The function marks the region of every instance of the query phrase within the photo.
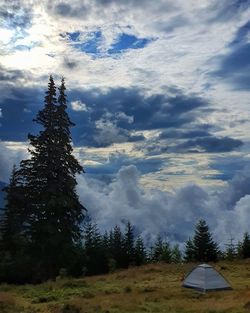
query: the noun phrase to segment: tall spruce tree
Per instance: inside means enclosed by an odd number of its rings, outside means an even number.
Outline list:
[[[145,246],[143,241],[141,237],[140,236],[136,239],[135,244],[135,265],[139,266],[145,264],[147,261],[147,255]]]
[[[175,244],[171,250],[171,262],[174,263],[181,263],[182,259],[182,254],[178,244]]]
[[[14,165],[10,179],[9,185],[2,190],[6,192],[6,203],[1,220],[0,228],[1,240],[1,246],[3,251],[7,251],[13,254],[17,252],[21,237],[23,223],[22,214],[23,216],[21,201],[22,203],[22,194],[20,182],[20,178],[17,171],[16,166]]]
[[[87,223],[85,223],[83,239],[84,239],[84,243],[85,263],[88,275],[100,274],[103,273],[108,272],[108,259],[106,255],[105,246],[104,248],[102,237],[98,229],[97,224],[93,223],[92,223],[90,219]]]
[[[25,209],[24,192],[22,178],[14,165],[8,186],[3,189],[6,194],[6,204],[1,217],[0,232],[0,249],[2,253],[0,261],[0,280],[12,283],[22,283],[31,278],[31,276],[29,268],[31,264],[28,255],[28,244],[26,236],[25,213]]]
[[[218,257],[219,251],[217,244],[213,241],[212,235],[209,231],[209,228],[206,222],[207,221],[200,219],[196,225],[195,234],[192,242],[193,246],[194,260],[197,261],[207,262],[212,261],[217,261]]]
[[[29,226],[29,234],[32,248],[31,253],[37,265],[37,269],[38,279],[42,280],[54,277],[58,274],[59,269],[68,267],[74,254],[74,249],[77,243],[80,239],[81,231],[81,226],[84,216],[84,208],[79,201],[75,188],[77,183],[75,176],[84,170],[73,155],[73,151],[70,133],[70,128],[74,125],[70,120],[66,111],[67,107],[67,101],[65,93],[65,86],[64,79],[62,79],[58,99],[56,97],[56,87],[52,76],[50,76],[47,90],[44,101],[45,105],[43,109],[39,112],[35,120],[42,128],[38,135],[28,135],[30,142],[30,151],[31,158],[21,162],[21,168],[20,172],[23,176],[25,180],[26,194],[26,206],[27,214],[26,221]]]
[[[153,247],[152,260],[154,262],[158,262],[162,261],[163,252],[164,248],[164,244],[161,236],[159,234],[156,239],[156,241]]]
[[[124,247],[124,237],[119,226],[117,224],[112,231],[110,233],[110,246],[111,254],[116,263],[116,267],[119,268],[125,267],[125,259],[126,255]]]
[[[194,247],[193,242],[191,238],[189,238],[185,243],[184,257],[184,261],[187,262],[193,262],[195,259],[194,251]]]
[[[133,264],[135,260],[134,259],[134,230],[130,222],[129,221],[126,223],[126,227],[124,236],[124,240],[125,258],[125,267],[129,267],[128,266]]]

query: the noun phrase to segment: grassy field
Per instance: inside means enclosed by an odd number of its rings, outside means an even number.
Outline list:
[[[0,285],[0,313],[7,313],[117,313],[134,312],[185,313],[189,312],[210,313],[221,312],[230,313],[250,312],[250,261],[246,262],[228,263],[218,263],[214,266],[232,283],[233,291],[214,292],[203,294],[180,287],[182,276],[194,266],[190,264],[178,265],[158,264],[145,266],[117,272],[113,274],[77,279],[59,279],[55,282],[49,282],[39,285],[30,285],[16,286],[4,284]]]

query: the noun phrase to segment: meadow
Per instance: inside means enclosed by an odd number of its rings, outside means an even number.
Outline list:
[[[146,312],[171,313],[243,313],[250,312],[250,260],[237,262],[221,262],[214,264],[215,268],[221,272],[231,283],[233,290],[229,291],[211,292],[203,294],[190,289],[181,288],[181,281],[185,273],[192,269],[195,264],[155,264],[132,268],[115,272],[111,274],[76,279],[59,277],[56,281],[51,281],[38,285],[14,285],[0,284],[0,313],[125,313],[129,312],[138,313]]]

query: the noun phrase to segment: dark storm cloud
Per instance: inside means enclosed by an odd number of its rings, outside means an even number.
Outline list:
[[[9,87],[9,95],[4,98],[0,103],[0,107],[2,112],[1,125],[0,139],[8,141],[27,141],[27,134],[30,132],[36,132],[38,128],[36,124],[32,120],[37,112],[37,111],[43,104],[43,95],[41,89],[14,87]]]
[[[144,139],[141,135],[135,137],[130,135],[130,131],[138,131],[173,128],[180,128],[187,124],[193,123],[197,117],[202,115],[201,109],[206,109],[209,104],[203,99],[195,95],[184,95],[180,91],[176,91],[176,95],[172,96],[167,94],[158,94],[147,97],[144,95],[142,90],[134,89],[117,88],[103,92],[99,90],[83,91],[72,90],[69,95],[70,100],[76,99],[80,100],[87,105],[89,111],[81,112],[71,112],[72,118],[79,126],[74,133],[77,145],[106,146],[115,142],[135,141]]]
[[[73,90],[68,91],[69,97],[69,112],[72,119],[77,125],[72,131],[74,143],[78,146],[99,147],[106,147],[116,143],[136,142],[138,150],[144,150],[149,154],[154,154],[166,152],[228,152],[240,147],[243,142],[228,137],[218,138],[212,135],[210,125],[197,125],[197,118],[210,113],[211,109],[205,100],[193,94],[187,95],[182,94],[180,90],[175,90],[175,96],[166,94],[157,94],[146,97],[142,90],[134,89],[116,88],[103,91],[97,89],[81,91]],[[43,104],[43,90],[37,89],[10,87],[11,93],[1,102],[0,107],[2,111],[1,126],[1,140],[25,141],[28,133],[37,132],[38,127],[32,120]],[[146,130],[157,130],[162,129],[160,136],[149,140],[144,137],[142,132]],[[77,100],[84,104],[84,110],[74,110],[72,102]],[[169,139],[176,139],[174,146],[169,144]],[[19,73],[13,73],[13,78]]]
[[[216,153],[225,152],[229,152],[238,148],[244,143],[240,140],[235,139],[227,137],[222,137],[218,138],[218,137],[211,136],[209,137],[198,138],[193,140],[189,140],[173,148],[180,152],[182,151],[189,152],[191,152],[195,151],[200,152]]]
[[[248,37],[250,33],[250,21],[240,27],[236,33],[235,37],[229,45],[230,51],[225,55],[216,57],[219,63],[218,69],[212,72],[211,75],[222,79],[226,82],[232,85],[233,88],[240,90],[249,90],[250,80],[250,44],[248,41]]]
[[[204,125],[207,127],[205,127],[202,125],[201,125],[197,127],[194,126],[194,129],[190,130],[169,130],[161,132],[159,136],[159,139],[167,139],[171,138],[176,139],[184,139],[191,138],[204,137],[208,137],[212,135],[205,129],[211,128],[210,125]]]
[[[145,174],[154,172],[159,171],[162,167],[164,163],[164,160],[160,158],[144,159],[131,157],[125,154],[111,154],[109,157],[108,161],[102,164],[97,165],[93,166],[88,165],[84,168],[89,177],[89,175],[94,175],[95,177],[101,175],[107,175],[112,177],[119,171],[122,166],[128,166],[132,164],[133,165],[137,167],[141,174]]]
[[[220,68],[219,70],[214,72],[213,74],[223,79],[237,89],[242,89],[249,90],[250,80],[250,43],[247,43],[236,48],[221,61]]]
[[[246,168],[249,163],[249,159],[241,155],[239,156],[232,156],[229,155],[225,156],[216,156],[211,159],[210,168],[217,171],[219,173],[210,175],[206,178],[211,179],[218,179],[226,181],[233,179],[234,175],[235,177],[237,173],[243,172],[243,169]]]
[[[157,138],[153,138],[149,140],[143,144],[135,146],[137,149],[144,151],[145,154],[149,156],[159,155],[163,153],[223,153],[230,152],[239,148],[243,145],[243,141],[227,137],[219,137],[215,136],[210,133],[206,134],[205,132],[195,130],[193,131],[188,130],[184,131],[174,130],[161,133]]]

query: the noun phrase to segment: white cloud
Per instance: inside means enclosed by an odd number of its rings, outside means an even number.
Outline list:
[[[129,116],[127,115],[123,112],[119,112],[116,114],[116,118],[119,120],[123,120],[129,123],[129,124],[133,123],[134,119],[134,118],[133,116]]]
[[[71,102],[71,106],[74,111],[83,111],[87,112],[88,110],[87,105],[79,100],[76,100]]]
[[[9,177],[14,164],[18,166],[20,161],[25,158],[27,158],[27,153],[26,149],[27,147],[24,143],[4,142],[0,141],[0,163],[1,167],[0,176],[0,181],[5,183],[9,181]]]
[[[218,22],[213,21],[223,7],[230,7],[234,1],[222,1],[218,4],[207,0],[198,1],[193,0],[187,1],[178,0],[174,2],[162,0],[156,2],[148,1],[139,2],[135,1],[87,1],[74,0],[56,1],[36,2],[29,3],[32,20],[22,37],[14,36],[16,31],[4,29],[4,45],[1,49],[1,63],[6,69],[29,71],[30,75],[22,79],[18,86],[46,85],[48,73],[65,76],[68,89],[76,88],[81,89],[94,87],[106,89],[114,87],[138,87],[145,90],[149,95],[159,91],[165,92],[166,86],[178,86],[180,90],[196,92],[209,100],[217,111],[204,117],[203,122],[225,127],[218,134],[222,136],[232,136],[239,138],[249,139],[249,127],[242,123],[235,123],[235,116],[240,116],[244,111],[244,117],[250,118],[249,101],[249,93],[230,89],[223,81],[216,78],[212,79],[207,74],[218,66],[213,60],[216,56],[226,54],[229,50],[228,46],[234,37],[239,27],[248,21],[250,8],[233,15],[230,19]],[[82,41],[98,30],[102,32],[101,48],[105,51],[116,41],[119,35],[124,32],[135,35],[139,38],[156,38],[143,49],[133,49],[114,57],[96,58],[74,48],[69,43],[61,34],[80,31]],[[116,120],[110,123],[101,121],[97,122],[97,127],[99,131],[95,138],[102,144],[109,143],[114,137],[119,145],[119,149],[126,149],[122,146],[123,142],[131,156],[136,153],[143,153],[132,148],[130,143],[125,142],[129,136],[121,133]],[[192,175],[177,176],[180,184],[185,180],[202,181],[197,161]],[[74,111],[88,111],[86,104],[77,99],[70,104]],[[129,123],[133,123],[133,116],[126,116],[122,111],[116,118],[123,118]],[[58,7],[61,3],[70,9],[63,15],[58,14]],[[19,1],[20,7],[27,6],[27,1]],[[115,145],[106,149],[106,154],[115,149]],[[17,49],[17,45],[27,45],[26,49]],[[8,89],[3,86],[3,93],[9,93]],[[73,70],[66,63],[74,66]],[[230,110],[225,114],[225,107]],[[172,185],[170,179],[167,185]],[[203,160],[208,161],[206,155]],[[185,166],[190,171],[190,166]],[[179,165],[177,172],[181,170]],[[147,182],[150,187],[148,178]]]
[[[109,229],[118,223],[122,224],[124,220],[130,220],[131,222],[142,235],[146,239],[153,239],[160,233],[172,242],[178,242],[182,244],[188,237],[193,235],[194,224],[201,218],[206,219],[215,238],[223,249],[231,235],[236,241],[241,239],[244,232],[249,231],[250,225],[250,209],[249,202],[250,198],[249,191],[245,190],[239,196],[239,188],[244,184],[249,186],[250,176],[250,172],[246,175],[242,174],[233,180],[225,187],[217,190],[217,192],[209,192],[195,184],[189,184],[178,189],[174,192],[165,192],[158,189],[144,189],[140,184],[140,175],[135,166],[131,165],[120,169],[115,178],[111,183],[107,183],[82,176],[78,177],[78,191],[82,202],[89,211],[89,214],[95,219],[102,230]],[[228,197],[234,198],[238,201],[228,202]]]

